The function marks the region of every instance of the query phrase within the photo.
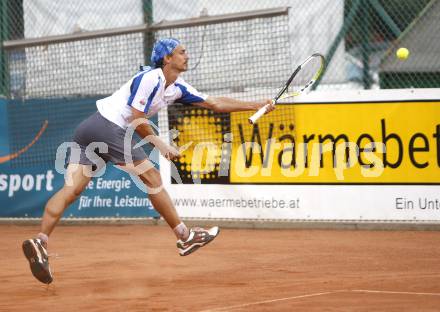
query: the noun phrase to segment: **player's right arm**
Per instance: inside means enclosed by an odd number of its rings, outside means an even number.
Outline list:
[[[214,97],[205,95],[196,90],[196,89],[187,83],[181,78],[179,77],[175,84],[181,90],[181,96],[175,101],[185,104],[190,104],[195,105],[221,113],[237,112],[242,111],[256,111],[263,107],[263,106],[268,105],[268,112],[274,109],[274,107],[271,100],[268,100],[257,102],[244,101],[228,97]]]
[[[209,96],[204,102],[194,103],[196,105],[221,113],[227,112],[250,111],[254,110],[255,111],[259,109],[268,104],[272,104],[272,100],[267,100],[259,102],[253,102],[238,100],[233,98],[225,97],[213,97]],[[273,110],[275,106],[271,105],[268,108],[268,112]]]

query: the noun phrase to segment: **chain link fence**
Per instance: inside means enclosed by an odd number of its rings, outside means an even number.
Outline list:
[[[195,0],[180,1],[162,0],[98,0],[94,1],[76,0],[6,0],[0,2],[0,33],[2,45],[0,53],[0,94],[9,100],[8,117],[10,128],[10,150],[16,150],[32,141],[32,132],[22,129],[40,129],[44,120],[49,123],[50,134],[44,144],[33,147],[33,152],[15,160],[19,166],[43,162],[53,163],[56,148],[60,143],[70,139],[74,128],[84,117],[96,110],[95,101],[114,92],[137,72],[139,65],[147,65],[152,45],[157,38],[171,36],[179,38],[186,47],[190,57],[190,68],[183,77],[200,91],[212,96],[229,96],[240,99],[253,100],[272,97],[297,65],[310,55],[317,52],[326,56],[328,66],[316,90],[329,90],[440,87],[440,0],[334,0],[330,1],[288,0],[233,1]],[[228,114],[218,114],[199,109],[191,109],[177,105],[158,115],[159,123],[181,131],[180,143],[189,140],[221,143],[225,134],[229,133],[231,122]],[[396,59],[395,53],[398,47],[407,47],[411,53],[406,61]],[[177,166],[185,178],[192,180],[188,163],[184,161]],[[220,155],[216,155],[216,172],[221,170]],[[218,182],[221,178],[214,174],[208,182]]]
[[[0,3],[0,35],[3,43],[0,58],[0,92],[8,98],[58,96],[100,93],[107,94],[130,77],[140,63],[146,63],[154,38],[171,35],[178,37],[186,44],[193,64],[201,67],[187,74],[187,79],[196,86],[214,93],[234,93],[248,89],[254,96],[249,93],[237,94],[243,98],[261,96],[257,89],[272,89],[273,85],[282,82],[293,68],[310,54],[317,52],[326,55],[329,65],[318,89],[359,89],[440,87],[440,58],[438,54],[440,46],[440,0],[360,0],[308,1],[304,0],[232,1],[192,0],[185,1],[157,0],[94,1],[6,0]],[[155,25],[175,21],[277,8],[288,7],[287,21],[282,24],[265,24],[266,20],[261,20],[248,27],[260,27],[266,33],[251,32],[243,33],[241,26],[227,29],[229,35],[219,36],[226,29],[204,26],[191,29],[180,27],[157,31],[146,30],[125,37],[114,37],[109,51],[109,39],[95,39],[95,44],[85,43],[80,38],[65,46],[62,55],[49,41],[55,36],[78,35],[96,31],[109,30],[145,25]],[[232,75],[228,85],[222,79],[214,89],[205,82],[213,79],[212,69],[198,63],[201,56],[214,62],[218,73],[224,61],[214,54],[222,46],[229,50],[230,57],[235,59],[235,66],[222,69]],[[256,76],[267,76],[274,62],[269,55],[256,55],[250,60],[241,57],[244,48],[252,50],[268,44],[272,45],[268,52],[282,55],[285,61],[278,63],[278,78],[259,79],[267,85],[255,84]],[[100,83],[108,87],[97,87],[88,82],[96,82],[96,73],[92,70],[87,77],[90,61],[102,64]],[[45,45],[21,46],[15,49],[10,43],[47,38]],[[410,55],[406,61],[398,60],[395,56],[396,49],[401,46],[409,49]],[[57,76],[43,73],[61,72],[72,80],[53,83]],[[288,40],[271,41],[262,37],[270,32],[279,37],[285,35]],[[252,85],[243,85],[246,80]]]

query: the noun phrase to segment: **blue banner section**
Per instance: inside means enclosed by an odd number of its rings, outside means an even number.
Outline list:
[[[86,189],[72,205],[66,211],[63,217],[158,217],[158,213],[153,208],[144,189],[141,188],[141,183],[136,183],[137,180],[109,163],[103,176],[92,179]],[[0,217],[41,217],[47,200],[64,185],[64,176],[58,173],[52,167],[12,168],[2,164],[0,168]]]
[[[0,158],[5,155],[9,155],[9,143],[8,139],[9,135],[8,129],[7,108],[7,101],[0,99]]]
[[[55,171],[55,154],[60,143],[71,140],[70,135],[81,120],[85,118],[96,110],[94,99],[68,100],[52,100],[47,101],[41,100],[28,101],[26,105],[15,101],[0,101],[0,217],[41,217],[48,199],[58,191],[64,184],[64,175]],[[78,198],[64,213],[64,217],[159,217],[158,213],[154,210],[148,198],[145,188],[139,179],[131,176],[112,164],[108,163],[102,176],[93,178],[84,191]],[[147,153],[154,163],[158,164],[158,154],[147,149]],[[70,114],[73,106],[75,111],[82,107],[81,114]]]

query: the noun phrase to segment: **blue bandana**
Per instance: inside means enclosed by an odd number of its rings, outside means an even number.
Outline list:
[[[155,68],[159,67],[162,63],[163,59],[166,55],[170,55],[173,51],[180,43],[177,39],[169,38],[165,38],[157,41],[155,43],[152,51],[151,58],[152,67]]]

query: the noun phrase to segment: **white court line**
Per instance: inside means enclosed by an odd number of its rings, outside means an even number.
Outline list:
[[[308,294],[302,295],[283,298],[268,300],[249,303],[238,305],[223,307],[200,311],[201,312],[208,312],[225,311],[233,309],[236,309],[250,306],[263,304],[276,302],[281,301],[297,299],[311,297],[326,295],[341,292],[346,292],[343,290],[336,290],[338,291],[333,291],[318,293]]]
[[[395,291],[391,291],[373,290],[351,290],[351,292],[373,293],[392,294],[397,294],[412,295],[416,295],[435,296],[440,296],[440,293],[434,293],[416,292],[409,292]]]
[[[303,298],[320,296],[338,293],[347,293],[351,292],[364,293],[391,294],[410,295],[435,296],[440,296],[440,293],[413,292],[394,291],[378,290],[337,290],[333,291],[319,293],[307,294],[303,295],[288,297],[276,299],[261,301],[250,303],[243,304],[230,306],[211,309],[200,311],[201,312],[209,312],[226,311],[257,305],[270,303],[289,300],[299,299]]]

